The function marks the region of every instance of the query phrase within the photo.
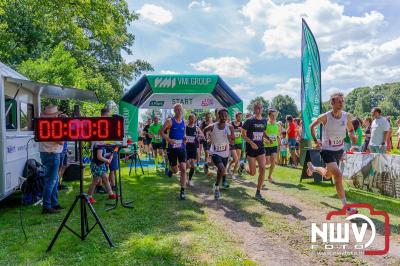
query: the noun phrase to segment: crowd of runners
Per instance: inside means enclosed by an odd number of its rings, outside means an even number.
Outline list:
[[[268,117],[263,117],[263,106],[261,102],[255,102],[252,114],[246,114],[245,120],[241,112],[234,114],[234,121],[230,120],[227,108],[216,108],[214,120],[211,112],[206,113],[203,121],[198,121],[196,114],[191,113],[185,122],[184,117],[184,111],[181,104],[176,104],[173,109],[174,115],[170,117],[162,124],[157,116],[148,120],[146,126],[139,125],[139,145],[145,153],[152,154],[157,170],[161,164],[165,164],[165,174],[170,177],[174,174],[180,174],[180,199],[185,200],[187,186],[193,186],[192,178],[201,161],[205,162],[203,168],[206,175],[210,176],[210,168],[214,168],[216,173],[215,182],[213,188],[215,200],[221,197],[220,187],[229,188],[229,178],[234,179],[244,172],[252,176],[258,175],[257,188],[255,198],[259,200],[266,200],[261,193],[266,175],[269,182],[273,183],[273,173],[276,163],[285,164],[289,163],[293,166],[299,165],[299,136],[302,132],[300,119],[287,116],[285,126],[276,120],[277,111],[273,109],[268,109]],[[347,134],[354,143],[356,140],[351,115],[343,111],[344,100],[342,94],[338,93],[331,96],[331,103],[332,109],[319,117],[310,125],[316,148],[321,149],[321,157],[326,165],[325,169],[308,164],[308,174],[312,175],[315,171],[328,178],[334,178],[338,195],[344,206],[346,202],[345,193],[342,182],[342,174],[339,168],[339,162],[344,152],[344,140]],[[322,141],[316,138],[316,127],[322,124],[323,130]],[[347,209],[350,214],[357,213],[356,209]]]
[[[230,121],[228,110],[224,108],[215,109],[215,120],[211,112],[206,113],[203,121],[199,121],[195,113],[191,113],[185,122],[182,104],[175,104],[174,109],[174,116],[167,118],[163,125],[157,117],[149,118],[145,126],[139,125],[139,146],[143,152],[151,155],[158,170],[161,163],[165,165],[165,174],[170,177],[174,174],[179,174],[181,187],[180,198],[185,199],[185,186],[193,186],[192,178],[196,170],[199,171],[199,165],[202,160],[205,174],[211,176],[210,168],[214,168],[217,174],[214,186],[215,199],[220,199],[220,184],[225,188],[229,188],[229,178],[235,178],[244,171],[252,175],[256,174],[258,168],[259,178],[256,198],[263,200],[260,190],[264,184],[266,162],[270,164],[268,179],[273,183],[272,174],[277,158],[277,154],[280,150],[282,157],[286,157],[289,149],[289,142],[286,138],[286,132],[282,132],[282,125],[276,122],[277,111],[270,109],[268,119],[262,117],[263,107],[258,101],[254,106],[254,115],[249,115],[243,122],[243,115],[240,111],[234,115],[234,120]],[[293,145],[293,153],[295,154],[297,145]],[[293,123],[293,118],[288,117],[289,122]],[[298,160],[294,156],[293,165]],[[248,167],[244,167],[247,161]],[[286,159],[282,159],[283,163]]]

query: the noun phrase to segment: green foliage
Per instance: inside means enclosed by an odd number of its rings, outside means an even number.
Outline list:
[[[254,104],[257,102],[261,102],[263,105],[263,116],[266,117],[268,116],[268,109],[270,105],[269,101],[265,99],[265,98],[261,96],[257,96],[257,97],[251,100],[250,101],[247,107],[247,111],[252,114],[253,112]]]
[[[145,113],[141,115],[142,121],[146,122],[149,118],[153,118],[155,116],[159,117],[161,120],[162,115],[161,111],[157,109],[146,109]]]
[[[293,117],[297,117],[299,116],[299,112],[294,100],[294,99],[287,95],[279,95],[275,97],[274,97],[271,102],[270,102],[263,97],[262,96],[258,96],[250,101],[250,102],[247,107],[247,111],[251,113],[253,113],[253,111],[254,103],[258,101],[262,103],[264,108],[263,115],[264,117],[268,117],[268,110],[270,107],[275,109],[278,111],[278,115],[277,120],[280,121],[284,122],[285,120],[286,115],[292,115]]]
[[[345,110],[349,112],[358,117],[366,117],[370,116],[370,112],[373,107],[381,107],[383,116],[392,116],[397,117],[400,113],[400,104],[399,100],[400,90],[400,82],[395,83],[388,83],[372,87],[363,87],[357,88],[351,91],[345,98],[346,103],[345,106]],[[330,107],[329,102],[324,103],[324,107]]]
[[[101,103],[94,103],[84,102],[79,106],[81,106],[80,113],[81,111],[81,116],[92,117],[101,115],[101,109],[105,107],[105,105]]]
[[[297,106],[295,103],[294,99],[287,95],[283,96],[284,95],[279,95],[274,98],[273,99],[271,103],[271,107],[277,110],[278,112],[277,120],[280,121],[285,122],[286,115],[291,115],[294,117],[298,117],[299,113]]]
[[[128,26],[139,18],[136,13],[129,11],[126,1],[115,1],[99,0],[95,1],[79,0],[70,1],[58,0],[0,0],[0,61],[18,69],[30,78],[55,83],[66,86],[74,86],[95,91],[103,103],[111,99],[117,102],[122,95],[124,86],[136,76],[140,75],[142,71],[152,70],[151,65],[142,60],[127,62],[123,59],[123,54],[132,54],[131,48],[134,42],[134,35],[128,31]]]

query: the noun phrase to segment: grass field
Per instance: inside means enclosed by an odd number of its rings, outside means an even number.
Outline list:
[[[56,215],[40,215],[41,208],[33,206],[22,206],[23,221],[29,240],[24,239],[19,222],[20,208],[18,193],[0,203],[0,265],[98,265],[102,264],[113,265],[255,265],[256,263],[247,256],[241,241],[228,230],[225,225],[212,218],[209,205],[205,205],[201,198],[188,190],[188,199],[182,202],[178,200],[179,187],[176,178],[168,178],[152,169],[144,175],[127,177],[128,168],[124,167],[122,172],[124,177],[125,198],[134,200],[135,209],[118,208],[109,212],[104,211],[106,201],[104,195],[96,195],[97,202],[95,208],[117,248],[109,248],[98,227],[82,242],[68,231],[64,230],[50,253],[45,252],[46,248],[65,214],[66,210]],[[255,177],[245,176],[246,182],[235,184],[227,191],[223,191],[223,203],[233,211],[225,210],[224,217],[251,225],[271,234],[278,234],[288,238],[294,234],[300,234],[301,238],[306,238],[306,234],[300,231],[301,210],[285,204],[284,200],[271,198],[268,190],[263,192],[267,199],[267,204],[253,200]],[[274,192],[289,196],[311,206],[329,208],[341,208],[334,189],[329,183],[315,184],[310,180],[306,180],[299,184],[300,170],[278,167],[275,176],[276,184],[267,186]],[[347,197],[350,202],[370,203],[377,209],[389,211],[391,220],[392,234],[398,240],[400,217],[400,201],[354,189],[347,188]],[[60,192],[61,205],[67,207],[71,204],[78,190],[78,182],[68,183],[73,189]],[[202,174],[195,174],[195,184],[210,189],[213,181]],[[76,211],[68,223],[72,227],[78,229],[78,216]],[[85,176],[86,186],[90,180],[90,176]],[[349,262],[358,264],[358,260],[354,258]],[[288,218],[295,218],[295,222]]]

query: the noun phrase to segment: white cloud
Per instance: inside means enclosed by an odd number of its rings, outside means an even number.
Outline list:
[[[300,98],[301,84],[301,80],[298,78],[291,78],[286,81],[287,82],[281,83],[279,83],[275,85],[274,89],[265,91],[262,95],[265,99],[270,100],[271,100],[278,95],[287,95],[293,98],[298,106],[300,106]]]
[[[138,12],[141,16],[141,17],[154,23],[159,25],[163,25],[168,23],[172,21],[173,17],[172,13],[168,10],[160,6],[159,6],[152,4],[144,4],[138,11]]]
[[[330,51],[346,45],[354,41],[370,40],[376,33],[378,28],[382,23],[385,17],[377,11],[371,11],[360,16],[348,16],[344,14],[344,6],[339,4],[334,3],[329,0],[308,0],[298,3],[277,4],[271,0],[250,0],[247,4],[243,6],[241,11],[244,16],[248,18],[252,26],[260,28],[264,31],[262,38],[265,48],[265,54],[270,55],[283,55],[292,58],[300,56],[301,28],[301,18],[305,17],[317,40],[319,47],[322,51]]]
[[[370,42],[364,43],[353,43],[342,49],[337,50],[330,55],[327,61],[333,63],[324,70],[322,74],[323,83],[326,82],[329,84],[334,83],[342,83],[356,81],[360,84],[365,85],[371,85],[388,82],[398,81],[400,74],[400,38],[381,43],[374,43]]]
[[[204,1],[192,1],[190,4],[189,2],[188,9],[194,9],[199,8],[205,12],[210,12],[212,7],[211,8],[211,4]]]
[[[329,57],[328,60],[330,62],[342,62],[347,64],[352,63],[368,63],[369,65],[376,64],[385,64],[389,63],[393,64],[399,64],[400,56],[400,36],[399,38],[378,44],[378,43],[367,42],[359,43],[353,43],[342,49],[334,51]]]
[[[166,74],[164,75],[169,74],[180,74],[180,73],[175,71],[169,70],[162,70],[161,69],[160,74]]]
[[[249,37],[254,37],[256,35],[256,31],[250,27],[249,26],[245,26],[244,29],[247,35],[251,36]]]
[[[237,93],[241,93],[245,91],[248,91],[252,88],[249,85],[242,83],[238,84],[236,84],[232,86],[233,91]]]
[[[251,60],[247,58],[242,59],[235,57],[221,57],[217,58],[209,57],[197,63],[191,64],[191,65],[195,70],[203,72],[211,72],[216,73],[225,77],[230,77],[235,78],[242,77],[247,75],[247,68]]]

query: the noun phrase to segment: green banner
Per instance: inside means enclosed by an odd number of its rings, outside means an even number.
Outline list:
[[[139,109],[135,106],[129,103],[122,101],[120,101],[119,106],[119,114],[123,116],[124,117],[125,137],[132,140],[133,142],[137,142],[138,140],[138,121]]]
[[[179,93],[183,94],[188,93],[211,93],[215,87],[218,80],[218,75],[146,75],[147,78],[154,93]]]
[[[306,140],[311,140],[310,124],[320,115],[321,111],[321,75],[320,58],[317,44],[311,31],[304,19],[302,21],[302,35],[301,78],[301,102],[303,125],[303,138]],[[317,139],[320,135],[320,131],[318,127],[317,132]]]

